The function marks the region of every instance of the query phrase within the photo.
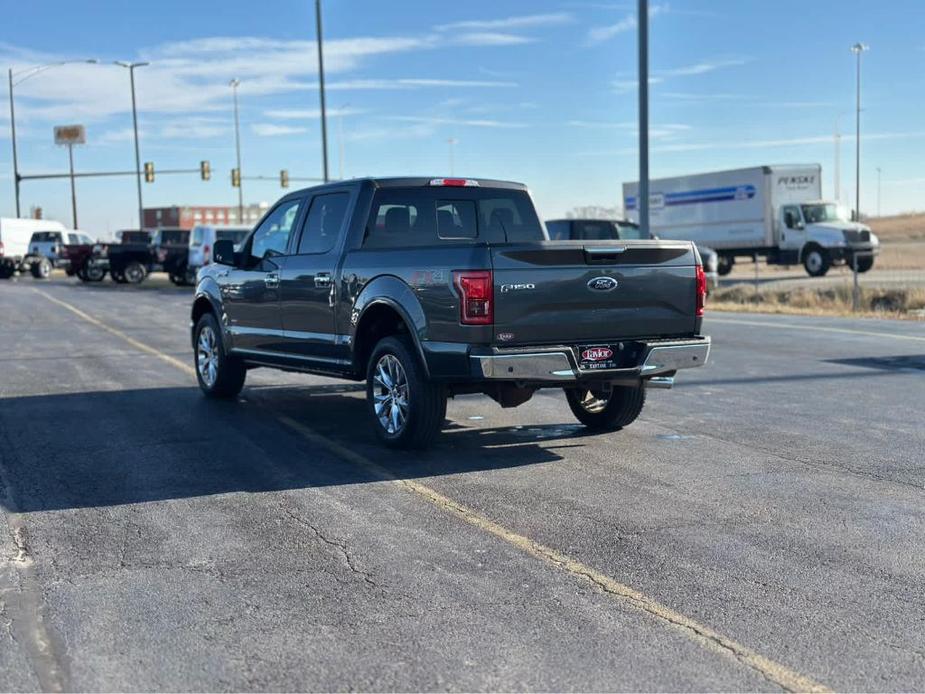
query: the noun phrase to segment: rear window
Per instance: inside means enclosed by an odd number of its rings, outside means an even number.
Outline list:
[[[550,239],[555,240],[568,240],[570,237],[570,225],[568,221],[547,221],[546,226]]]
[[[159,240],[159,245],[184,245],[188,244],[190,232],[186,230],[162,230],[158,232]]]
[[[644,235],[640,228],[637,224],[629,222],[621,222],[617,224],[620,238],[624,240],[641,240],[651,238],[648,236]]]
[[[617,231],[616,227],[612,222],[603,220],[593,220],[589,221],[574,221],[575,238],[582,240],[612,240],[620,238]]]
[[[367,226],[364,247],[383,248],[434,245],[444,242],[477,240],[489,242],[512,242],[542,240],[545,236],[530,198],[525,191],[500,189],[462,188],[434,186],[415,188],[384,188],[376,192]]]
[[[121,243],[125,244],[140,243],[149,243],[151,240],[151,236],[148,232],[138,231],[126,231],[122,233],[121,239]]]
[[[249,232],[249,230],[243,229],[216,229],[216,241],[231,241],[236,245],[240,243],[246,236]]]
[[[31,242],[51,242],[60,243],[62,240],[62,234],[59,232],[34,232],[31,238]]]

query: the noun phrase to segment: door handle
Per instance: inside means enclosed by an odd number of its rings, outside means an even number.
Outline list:
[[[330,273],[323,272],[321,273],[317,273],[314,277],[314,284],[316,288],[325,288],[331,286],[332,279]]]
[[[266,288],[271,289],[277,288],[279,285],[279,276],[277,272],[271,272],[266,275],[264,280]]]

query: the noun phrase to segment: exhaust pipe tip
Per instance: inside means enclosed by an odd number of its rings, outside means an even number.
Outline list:
[[[661,389],[671,389],[674,384],[674,376],[656,376],[651,378],[647,379],[646,383],[648,388]]]

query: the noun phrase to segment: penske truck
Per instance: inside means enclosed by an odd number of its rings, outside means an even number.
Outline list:
[[[772,165],[659,179],[650,181],[650,231],[660,238],[689,240],[714,249],[719,256],[718,271],[720,275],[729,274],[737,258],[766,259],[768,264],[803,265],[810,277],[824,276],[833,265],[846,264],[863,272],[870,270],[880,249],[879,240],[866,225],[852,221],[837,203],[821,199],[821,165]],[[638,181],[623,184],[623,200],[626,216],[638,222]]]

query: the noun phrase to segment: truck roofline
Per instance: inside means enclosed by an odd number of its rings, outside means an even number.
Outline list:
[[[429,176],[425,177],[366,177],[334,181],[304,188],[293,191],[286,196],[296,195],[311,191],[312,192],[338,188],[346,186],[369,185],[376,189],[383,188],[416,187],[427,187],[431,185],[431,181],[443,178],[447,179],[464,178],[457,176]],[[495,188],[526,191],[527,187],[524,183],[475,177],[464,177],[470,180],[476,180],[481,188]]]

